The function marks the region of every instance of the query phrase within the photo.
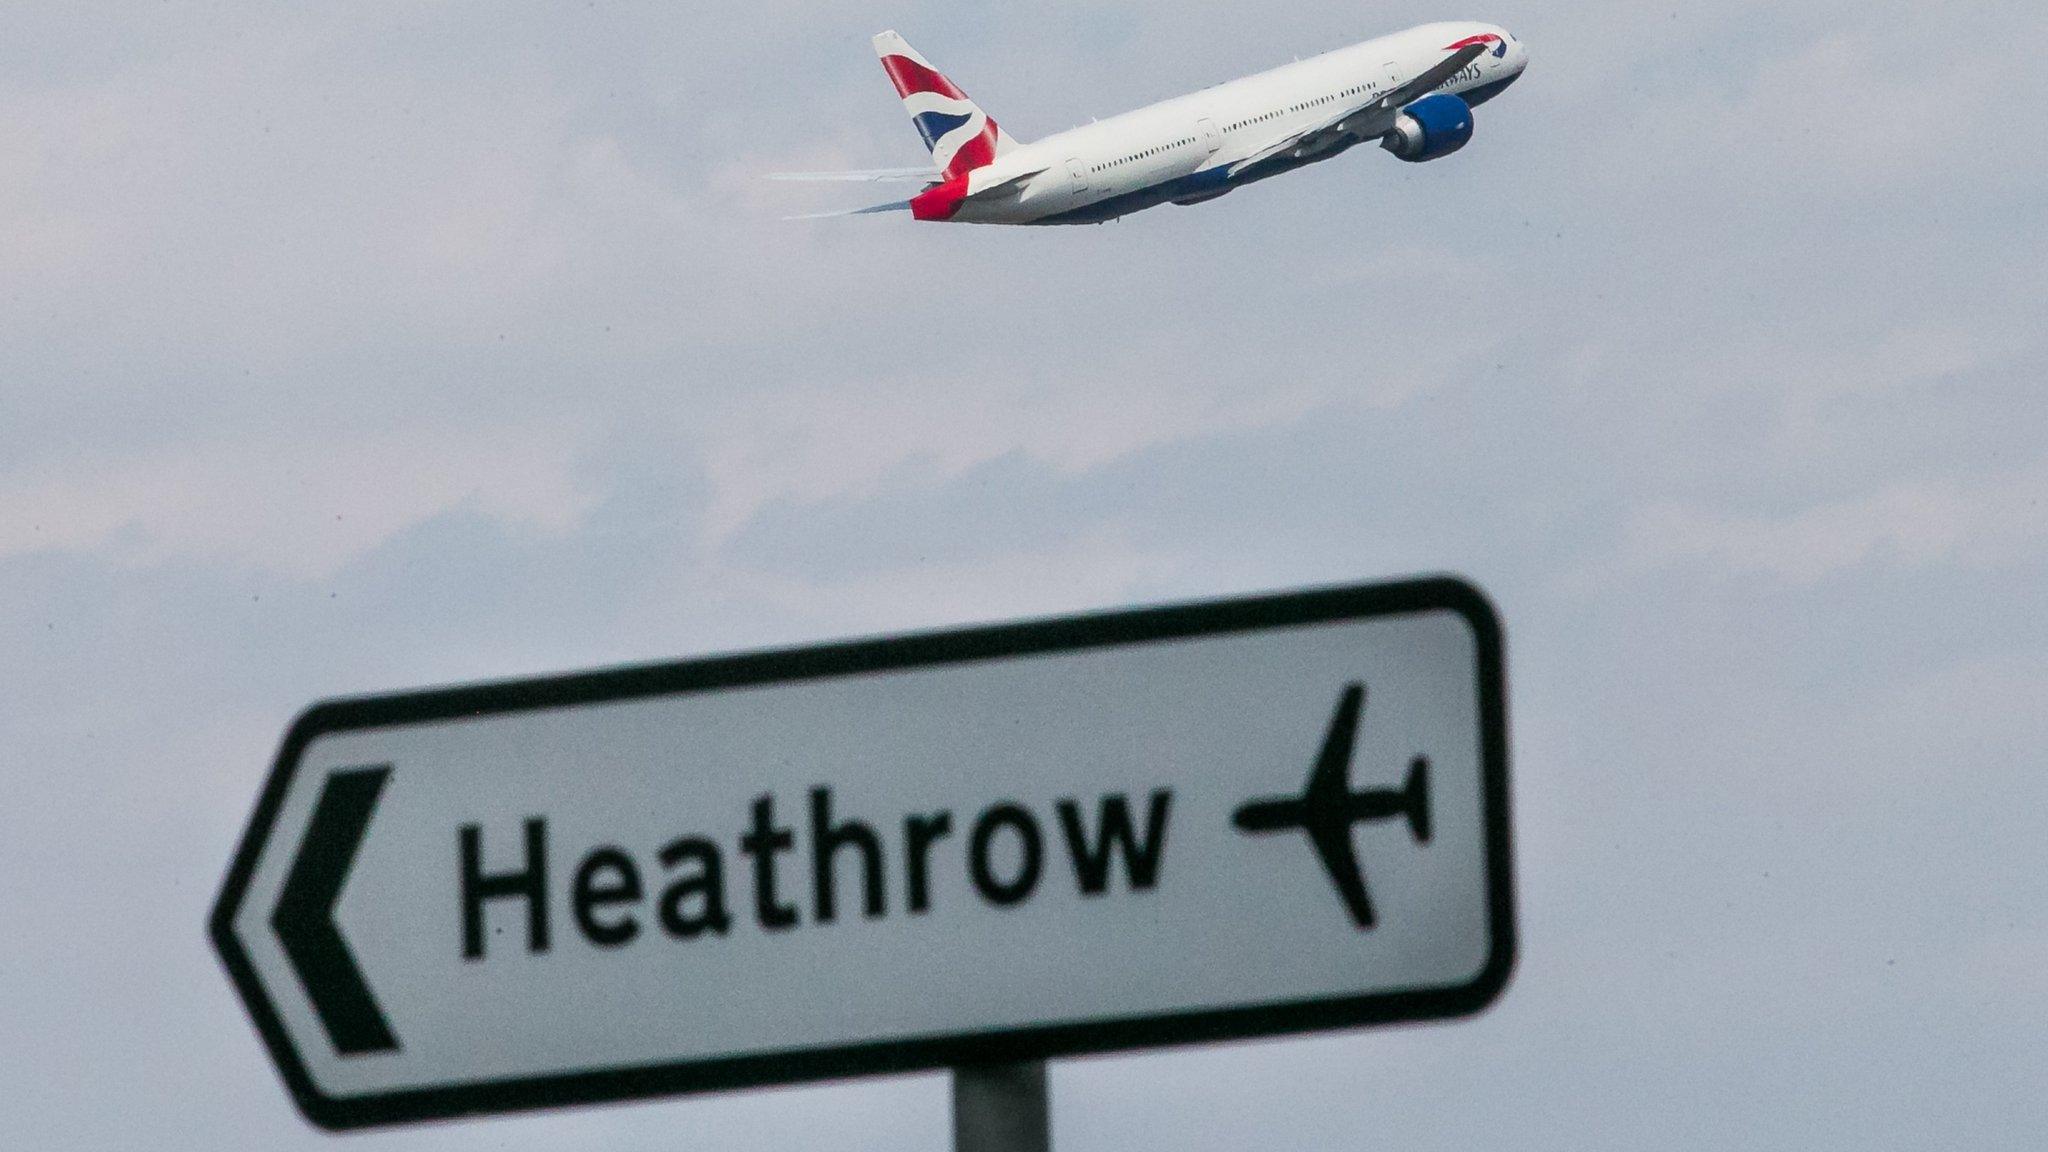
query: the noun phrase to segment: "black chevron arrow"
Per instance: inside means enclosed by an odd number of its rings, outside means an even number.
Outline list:
[[[334,913],[379,796],[392,770],[386,765],[331,773],[316,804],[308,830],[288,874],[271,923],[281,945],[336,1050],[344,1057],[397,1050],[399,1043],[380,1010],[335,923]]]

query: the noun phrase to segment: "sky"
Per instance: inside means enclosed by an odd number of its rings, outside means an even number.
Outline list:
[[[1494,0],[1490,9],[1163,0],[1015,5],[452,3],[74,5],[21,0],[0,13],[0,1029],[0,1146],[43,1148],[946,1148],[946,1078],[905,1076],[328,1137],[294,1111],[204,936],[203,922],[286,722],[313,699],[897,631],[1430,572],[1460,572],[1493,596],[1507,629],[1521,963],[1497,1006],[1464,1022],[1056,1062],[1051,1079],[1059,1148],[2026,1148],[2048,1129],[2048,772],[2048,394],[2048,86],[2028,49],[2048,39],[2048,9],[2024,0],[1627,3]],[[1369,148],[1206,204],[1070,230],[924,227],[897,216],[791,223],[782,216],[860,203],[867,190],[770,184],[771,170],[911,165],[922,153],[867,44],[894,26],[1022,139],[1312,53],[1441,17],[1499,21],[1530,46],[1531,67],[1455,157],[1407,166]]]

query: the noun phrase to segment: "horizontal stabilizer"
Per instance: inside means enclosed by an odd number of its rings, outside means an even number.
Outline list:
[[[923,167],[858,170],[830,172],[793,172],[768,174],[767,179],[781,181],[824,182],[935,182],[941,179],[940,173],[928,166]]]
[[[1430,797],[1428,777],[1429,762],[1426,757],[1418,756],[1413,759],[1402,793],[1402,803],[1414,840],[1425,844],[1431,839],[1432,827],[1430,812]]]
[[[832,211],[784,217],[787,220],[808,220],[838,218],[899,211],[910,211],[911,202],[906,200],[853,209]]]
[[[1043,165],[1011,174],[998,181],[974,190],[970,195],[977,197],[1011,192],[1020,189],[1026,182],[1048,170],[1049,165]]]

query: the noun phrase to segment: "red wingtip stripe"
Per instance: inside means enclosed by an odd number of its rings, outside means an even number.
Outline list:
[[[953,99],[966,100],[965,94],[943,75],[907,57],[900,55],[883,56],[881,62],[900,96],[905,97],[918,93],[934,93]]]

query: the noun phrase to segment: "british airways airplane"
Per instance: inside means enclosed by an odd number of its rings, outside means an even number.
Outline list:
[[[1505,90],[1526,68],[1527,50],[1506,29],[1482,23],[1436,23],[1382,37],[1082,126],[1027,144],[1016,140],[893,30],[873,37],[882,64],[932,156],[930,167],[853,172],[780,174],[779,180],[923,181],[927,186],[909,200],[823,215],[836,216],[907,210],[918,220],[997,224],[1096,224],[1164,203],[1193,204],[1221,196],[1242,185],[1335,156],[1361,142],[1376,141],[1399,159],[1418,163],[1447,155],[1466,145],[1473,132],[1472,108]]]

